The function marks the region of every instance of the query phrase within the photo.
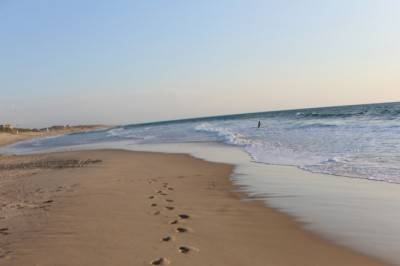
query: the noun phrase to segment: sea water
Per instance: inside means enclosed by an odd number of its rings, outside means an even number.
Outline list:
[[[388,182],[400,183],[400,103],[379,104],[333,107],[245,114],[191,119],[119,126],[111,129],[84,133],[76,133],[63,136],[38,139],[19,143],[10,147],[16,152],[33,151],[54,147],[125,140],[129,140],[137,144],[148,144],[182,142],[219,142],[224,144],[238,146],[248,153],[252,160],[262,163],[296,166],[307,171],[320,173],[377,180]],[[261,127],[257,128],[257,121],[261,121]]]
[[[77,133],[56,137],[49,137],[22,142],[3,148],[0,152],[10,152],[19,154],[70,149],[115,148],[168,152],[189,153],[197,157],[212,161],[230,163],[236,165],[232,180],[244,188],[248,195],[263,200],[269,205],[293,216],[308,229],[316,232],[338,243],[400,265],[400,256],[397,251],[400,246],[400,193],[400,182],[400,103],[395,103],[307,109],[213,117],[120,126],[114,128],[83,133]],[[261,127],[257,128],[257,122],[261,120]]]

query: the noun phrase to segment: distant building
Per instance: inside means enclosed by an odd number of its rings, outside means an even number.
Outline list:
[[[3,124],[0,124],[0,131],[6,132],[10,132],[14,130],[14,128],[11,124],[7,123]]]
[[[11,130],[14,128],[11,124],[5,123],[7,124],[0,124],[0,129],[4,130],[8,130],[6,129]]]

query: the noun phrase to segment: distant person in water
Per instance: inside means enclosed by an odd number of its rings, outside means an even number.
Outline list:
[[[258,121],[258,128],[262,127],[261,126],[261,123],[262,122]]]

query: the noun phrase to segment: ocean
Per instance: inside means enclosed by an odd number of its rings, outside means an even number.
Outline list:
[[[197,142],[217,142],[226,145],[238,146],[246,152],[253,161],[260,163],[295,166],[306,171],[349,177],[359,178],[396,183],[400,183],[400,103],[383,103],[379,104],[356,105],[253,113],[221,116],[118,126],[110,129],[81,133],[75,133],[57,137],[50,137],[21,142],[6,148],[15,153],[35,152],[60,147],[108,142],[129,141],[134,144],[188,143]],[[261,127],[257,128],[258,121],[262,122]]]
[[[104,148],[136,150],[175,153],[186,153],[205,160],[235,165],[231,178],[234,183],[249,196],[248,200],[256,198],[265,202],[266,206],[273,207],[291,216],[304,227],[321,235],[337,243],[395,264],[400,266],[400,255],[398,251],[400,244],[400,170],[400,103],[375,104],[329,107],[232,115],[117,126],[109,129],[102,129],[88,132],[41,138],[20,142],[0,149],[0,153],[24,154],[41,152]],[[261,128],[256,127],[260,120]]]

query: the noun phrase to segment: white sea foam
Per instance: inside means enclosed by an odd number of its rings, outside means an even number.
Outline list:
[[[255,161],[263,163],[289,165],[297,166],[307,171],[352,177],[356,177],[382,181],[400,183],[400,158],[397,154],[400,150],[399,121],[382,121],[378,123],[374,121],[364,121],[352,120],[344,122],[340,120],[318,121],[304,121],[271,119],[263,121],[264,127],[259,130],[247,125],[247,121],[213,122],[202,123],[196,126],[196,130],[216,134],[222,142],[243,147]],[[297,112],[296,116],[301,115]]]
[[[308,171],[400,183],[400,104],[373,105],[327,108],[308,110],[291,111],[199,119],[117,127],[106,131],[98,131],[90,133],[69,135],[62,137],[42,139],[13,145],[14,151],[37,150],[55,147],[109,141],[129,140],[136,144],[157,143],[214,141],[239,146],[245,150],[255,162],[272,164],[293,165]],[[257,123],[260,119],[262,127],[257,129]]]
[[[230,144],[241,146],[246,146],[254,144],[254,140],[252,140],[241,134],[233,131],[233,129],[229,128],[220,127],[211,125],[210,123],[202,123],[194,127],[198,131],[202,131],[215,133],[224,140],[225,143]]]

